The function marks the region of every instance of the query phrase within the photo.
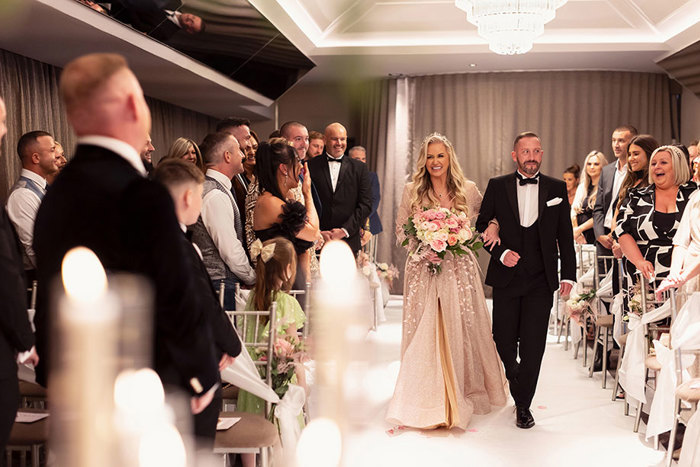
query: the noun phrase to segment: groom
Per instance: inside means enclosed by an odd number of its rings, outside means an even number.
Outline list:
[[[498,221],[501,244],[494,245],[490,251],[491,257],[485,282],[493,288],[493,336],[508,379],[516,407],[516,425],[521,428],[531,428],[535,423],[529,408],[535,392],[543,354],[545,350],[549,316],[554,293],[559,287],[562,296],[568,295],[575,279],[575,256],[569,203],[565,183],[539,173],[543,152],[539,137],[530,131],[516,137],[511,155],[517,166],[517,172],[491,179],[485,193],[476,225],[478,231],[484,232],[489,224]],[[561,260],[561,284],[558,278],[558,256]]]

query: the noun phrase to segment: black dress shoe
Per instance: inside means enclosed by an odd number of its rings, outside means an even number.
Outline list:
[[[516,425],[520,428],[524,429],[528,429],[534,426],[535,422],[533,417],[529,409],[524,407],[516,407]]]

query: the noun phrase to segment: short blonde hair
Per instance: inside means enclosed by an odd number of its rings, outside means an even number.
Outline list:
[[[61,97],[68,113],[85,104],[89,99],[93,98],[97,90],[103,86],[110,78],[122,70],[128,69],[127,61],[122,55],[110,53],[97,53],[82,56],[69,62],[63,70],[61,74],[59,89]]]
[[[674,172],[674,185],[679,186],[687,183],[691,177],[690,171],[685,154],[683,152],[680,148],[670,145],[665,145],[657,148],[652,154],[649,159],[649,176],[648,178],[649,184],[653,184],[651,165],[654,158],[658,153],[665,152],[670,154]]]

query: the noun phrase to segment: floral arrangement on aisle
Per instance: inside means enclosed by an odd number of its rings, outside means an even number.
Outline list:
[[[388,284],[389,288],[391,289],[393,282],[393,280],[399,278],[399,270],[395,265],[386,263],[376,263],[375,265],[380,279]]]
[[[283,335],[277,335],[273,348],[273,355],[271,375],[272,387],[275,392],[281,399],[286,393],[290,384],[294,384],[295,369],[308,361],[309,357],[304,343],[298,336],[285,334]],[[263,347],[256,348],[257,359],[266,360],[266,353],[267,349]],[[260,367],[261,377],[265,378],[265,367]]]
[[[570,318],[580,325],[581,327],[585,329],[587,323],[595,321],[595,313],[592,307],[592,303],[596,296],[596,289],[591,289],[590,291],[583,292],[569,298],[566,303]]]
[[[478,250],[483,247],[483,242],[475,233],[475,229],[469,226],[469,222],[466,213],[440,207],[426,208],[412,215],[402,227],[407,238],[402,242],[402,246],[409,246],[411,256],[429,260],[429,269],[432,274],[439,274],[441,270],[441,262],[449,252],[456,257],[466,254],[468,249],[478,256]]]
[[[399,278],[399,272],[397,267],[392,264],[384,263],[373,263],[370,259],[369,255],[363,251],[359,251],[357,258],[357,266],[361,273],[371,281],[372,279],[372,274],[373,270],[376,270],[379,280],[386,283],[390,289],[394,279]]]
[[[638,280],[629,291],[630,295],[628,303],[628,310],[623,319],[625,321],[629,321],[629,312],[638,316],[643,315],[641,283]],[[651,291],[647,291],[646,301],[647,299],[647,312],[651,311],[656,307],[653,303],[654,299],[654,295]]]

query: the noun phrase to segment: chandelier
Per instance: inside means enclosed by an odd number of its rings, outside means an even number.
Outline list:
[[[506,55],[523,54],[531,50],[534,40],[544,32],[544,25],[555,17],[555,10],[563,5],[568,0],[455,0],[455,6],[467,12],[467,20],[478,27],[478,34],[488,41],[490,50],[498,54]]]

